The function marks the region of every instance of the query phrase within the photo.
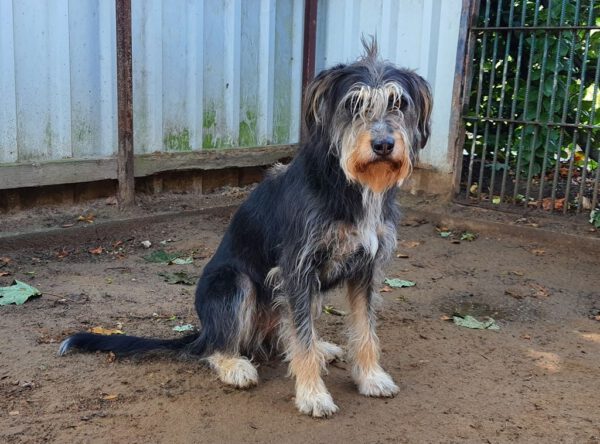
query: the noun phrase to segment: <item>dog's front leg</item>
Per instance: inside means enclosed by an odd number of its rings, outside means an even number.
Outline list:
[[[325,365],[325,358],[323,348],[319,344],[312,317],[311,297],[310,284],[300,292],[289,291],[288,296],[288,315],[284,326],[283,335],[287,345],[286,357],[289,361],[289,372],[295,377],[296,389],[295,403],[300,412],[316,417],[326,417],[336,413],[338,409],[325,385],[321,375]]]
[[[379,341],[375,329],[376,319],[373,306],[374,299],[379,297],[372,282],[350,281],[348,285],[348,298],[351,311],[349,318],[350,335],[349,342],[349,354],[353,364],[352,375],[360,393],[366,396],[389,397],[394,396],[399,390],[389,374],[382,369],[379,363]]]

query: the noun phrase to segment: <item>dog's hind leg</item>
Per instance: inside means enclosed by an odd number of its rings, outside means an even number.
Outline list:
[[[349,354],[353,364],[352,374],[360,393],[366,396],[387,397],[394,396],[399,390],[388,373],[383,370],[379,363],[379,341],[375,329],[376,322],[373,305],[374,299],[378,297],[371,283],[359,282],[348,282],[348,298],[351,309],[349,319],[350,327]]]
[[[337,412],[338,408],[335,404],[323,381],[321,374],[325,367],[325,347],[318,341],[311,314],[310,299],[310,292],[289,299],[289,312],[282,318],[282,338],[286,344],[286,358],[289,362],[289,371],[295,378],[296,392],[295,403],[300,412],[316,417],[327,417]]]
[[[258,374],[256,368],[249,359],[241,355],[241,351],[247,351],[251,349],[255,332],[256,302],[256,294],[255,287],[249,277],[228,267],[223,267],[202,278],[198,286],[196,301],[196,308],[202,324],[201,334],[195,347],[190,348],[191,353],[207,356],[206,360],[223,383],[239,388],[247,388],[258,384]]]

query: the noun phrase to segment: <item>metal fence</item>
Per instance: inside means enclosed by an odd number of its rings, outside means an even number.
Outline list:
[[[600,96],[598,92],[600,69],[600,7],[595,0],[483,0],[473,5],[477,14],[470,29],[470,46],[471,76],[466,79],[463,115],[466,131],[464,142],[460,197],[469,201],[494,206],[513,204],[564,213],[588,211],[597,207],[600,176]]]

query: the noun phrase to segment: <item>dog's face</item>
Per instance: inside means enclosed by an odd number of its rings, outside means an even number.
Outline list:
[[[339,65],[320,73],[308,88],[305,105],[307,130],[314,136],[324,137],[329,141],[331,150],[338,158],[347,180],[358,183],[378,193],[400,184],[410,175],[418,150],[424,147],[429,136],[432,99],[427,82],[414,72],[398,68],[377,59],[376,44],[365,45],[368,54],[362,59],[350,65]]]

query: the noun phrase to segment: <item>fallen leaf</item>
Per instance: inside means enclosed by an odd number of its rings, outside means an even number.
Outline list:
[[[422,243],[418,241],[404,241],[400,243],[400,245],[406,248],[414,248],[420,245]]]
[[[11,286],[5,287],[0,287],[0,306],[12,304],[21,305],[27,301],[31,297],[41,296],[40,291],[33,287],[27,284],[17,280],[15,280]]]
[[[397,253],[396,256],[398,258],[409,258],[409,255],[407,254],[401,253]]]
[[[101,397],[101,399],[105,401],[114,401],[118,399],[119,395],[117,394],[108,394]]]
[[[439,234],[442,238],[447,238],[451,236],[452,234],[452,232],[448,231],[440,231]]]
[[[513,271],[515,270],[509,272],[512,274],[518,276],[524,276],[524,273],[519,271]]]
[[[93,327],[88,329],[88,332],[101,335],[108,335],[123,334],[125,333],[121,330],[117,329],[107,329],[103,327],[97,326],[98,327]]]
[[[497,205],[501,203],[501,197],[499,196],[493,196],[491,200],[493,204]]]
[[[11,259],[7,257],[0,257],[0,264],[5,265],[6,265],[11,262]]]
[[[181,332],[192,331],[194,330],[194,326],[191,324],[183,324],[185,325],[174,326],[173,329],[174,331]]]
[[[386,285],[380,289],[380,292],[391,292],[392,290],[392,288],[390,286]]]
[[[453,316],[453,321],[455,325],[467,328],[473,329],[496,330],[500,329],[493,318],[488,318],[484,321],[480,321],[469,315],[463,317]]]
[[[442,315],[441,317],[440,315],[440,320],[445,321],[451,321],[453,318],[450,316],[446,315]]]
[[[77,221],[81,221],[89,223],[93,223],[95,218],[95,215],[91,213],[90,213],[86,215],[80,215],[77,219]]]
[[[67,228],[75,226],[75,223],[66,223],[60,226],[63,228]]]
[[[583,196],[582,199],[582,209],[585,210],[591,210],[592,208],[592,203],[590,198],[586,196]]]
[[[1,273],[0,271],[0,277],[7,276],[11,275],[11,272],[6,271],[2,271]]]
[[[157,250],[144,257],[146,261],[154,263],[161,263],[181,265],[189,264],[193,263],[193,257],[181,257],[184,255],[181,253],[168,253],[163,250]]]
[[[464,232],[463,232],[460,239],[464,241],[474,241],[476,238],[477,240],[477,234],[470,232],[466,231]]]
[[[89,253],[96,255],[102,254],[104,251],[103,247],[101,246],[97,246],[99,247],[93,248],[88,250]]]
[[[593,320],[600,321],[600,314],[596,315],[592,318],[595,319]]]
[[[346,313],[342,311],[337,309],[331,305],[325,305],[323,308],[323,312],[330,315],[339,316],[344,316],[347,314]]]
[[[185,272],[177,272],[173,273],[158,273],[159,276],[163,277],[164,281],[170,284],[196,285],[197,277],[190,276]]]
[[[531,336],[527,334],[525,334],[521,336],[521,339],[528,340],[532,339],[531,338]]]
[[[533,296],[537,298],[545,298],[550,296],[550,294],[549,290],[545,287],[539,284],[535,283],[530,283],[530,287],[534,290],[534,292]]]
[[[411,287],[416,285],[416,283],[411,281],[399,279],[397,278],[386,278],[383,283],[393,288],[396,288]]]
[[[13,410],[8,413],[10,417],[11,416],[17,416],[21,413],[17,410]]]
[[[187,257],[183,258],[176,258],[171,261],[172,264],[179,265],[183,265],[192,264],[193,262],[193,258],[191,257]]]
[[[542,208],[547,211],[551,211],[552,209],[552,198],[544,198],[542,201]],[[559,199],[555,199],[554,204],[554,209],[557,210],[562,210],[564,206],[564,204],[565,198],[561,198]]]
[[[116,248],[124,244],[125,243],[121,240],[118,240],[112,244],[113,248]]]
[[[57,258],[61,258],[61,259],[66,257],[69,256],[70,252],[65,249],[64,248],[62,249],[56,253]]]
[[[534,249],[530,252],[537,256],[541,256],[545,254],[545,250],[543,249]]]

